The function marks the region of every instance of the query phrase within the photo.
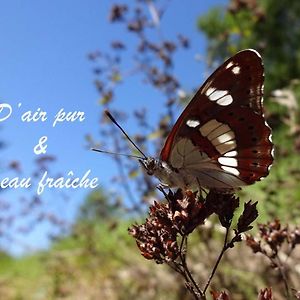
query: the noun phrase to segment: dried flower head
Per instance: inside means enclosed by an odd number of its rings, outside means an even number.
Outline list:
[[[275,220],[266,224],[259,224],[259,228],[260,234],[261,237],[270,248],[272,251],[275,256],[283,243],[288,237],[288,228],[286,227],[282,228],[280,221],[276,218]]]
[[[300,291],[295,291],[295,297],[296,299],[300,299]]]
[[[273,269],[278,270],[280,276],[284,285],[285,293],[288,299],[290,299],[289,275],[287,272],[288,268],[287,262],[280,259],[280,258],[284,252],[286,257],[291,257],[293,251],[300,241],[300,236],[298,227],[291,229],[287,226],[283,227],[278,219],[273,221],[266,224],[259,224],[259,234],[256,239],[251,235],[247,235],[247,245],[251,248],[254,253],[260,253],[270,260],[271,264],[270,265]],[[272,293],[271,289],[266,289],[261,291],[259,299],[266,300],[272,299]],[[298,299],[300,299],[300,293],[294,295]]]
[[[125,5],[119,5],[115,4],[117,5],[113,5],[110,12],[109,19],[111,22],[122,21],[123,21],[125,13],[128,11],[128,7]]]
[[[186,192],[185,197],[179,189],[175,194],[169,193],[168,197],[169,201],[168,205],[170,212],[170,216],[174,226],[178,231],[182,235],[191,233],[198,225],[203,224],[206,218],[211,214],[205,205],[205,204],[196,197],[197,193],[194,193],[190,191]]]
[[[167,211],[164,206],[159,204],[155,202],[153,206],[150,209],[150,216],[143,225],[135,225],[129,229],[129,233],[135,238],[142,255],[147,259],[154,259],[158,263],[162,263],[165,261],[170,261],[176,259],[178,255],[177,234],[176,230],[172,226],[171,221],[169,220]]]
[[[160,203],[156,202],[149,208],[149,216],[144,224],[140,225],[134,225],[129,229],[129,233],[135,238],[142,255],[148,259],[153,259],[159,263],[174,261],[178,256],[180,251],[177,240],[178,236],[186,236],[192,232],[198,226],[202,224],[211,214],[216,213],[218,216],[222,225],[228,229],[230,228],[235,210],[239,205],[239,199],[232,194],[228,193],[219,193],[213,190],[209,191],[205,199],[200,196],[197,196],[197,192],[186,191],[184,195],[180,189],[174,193],[170,192],[166,195],[167,203]],[[230,245],[231,248],[235,242],[241,241],[241,233],[252,228],[250,224],[257,216],[256,203],[249,202],[245,204],[243,213],[239,219],[238,227],[235,231],[235,236]]]
[[[294,230],[289,233],[289,238],[291,245],[292,248],[295,248],[296,246],[296,245],[300,244],[300,230],[297,226]]]
[[[256,241],[253,236],[249,235],[247,235],[246,238],[246,242],[247,246],[248,246],[252,249],[253,253],[262,252],[261,244],[260,241]]]
[[[264,288],[266,289],[261,289],[258,296],[258,300],[273,300],[272,291],[272,289],[270,288]]]
[[[179,249],[177,241],[177,237],[189,234],[200,224],[203,224],[205,220],[211,213],[202,202],[198,200],[195,193],[187,191],[184,196],[180,189],[175,193],[170,192],[167,196],[168,202],[166,203],[159,203],[155,202],[149,209],[149,216],[144,224],[138,225],[134,225],[129,229],[129,233],[135,238],[142,255],[148,259],[153,259],[158,263],[173,261],[179,256]]]
[[[220,292],[214,291],[209,292],[211,293],[212,297],[213,300],[230,300],[230,298],[227,292],[224,291]]]
[[[216,192],[212,189],[207,196],[206,199],[207,206],[211,208],[213,212],[217,214],[221,223],[223,227],[228,228],[230,227],[233,218],[234,212],[239,205],[239,198],[236,198],[233,194],[229,193],[220,193]]]
[[[244,208],[243,212],[238,221],[237,228],[239,233],[242,233],[250,230],[254,227],[250,225],[258,216],[258,212],[256,207],[257,203],[257,202],[252,203],[251,200],[244,204]]]

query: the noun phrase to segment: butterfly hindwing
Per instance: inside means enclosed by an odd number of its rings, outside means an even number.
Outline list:
[[[272,153],[271,130],[265,121],[263,114],[262,100],[263,94],[263,82],[264,78],[262,61],[257,51],[248,49],[238,53],[223,64],[211,75],[197,92],[177,121],[167,139],[161,153],[161,160],[170,164],[173,168],[184,169],[185,173],[190,174],[192,178],[196,178],[204,187],[235,187],[250,184],[266,176],[273,161]]]

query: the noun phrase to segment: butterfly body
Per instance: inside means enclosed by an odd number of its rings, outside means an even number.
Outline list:
[[[183,190],[195,190],[201,188],[211,188],[225,191],[247,184],[235,177],[226,173],[216,164],[212,162],[209,158],[203,160],[203,154],[196,154],[197,152],[192,150],[186,157],[186,162],[181,162],[182,165],[176,164],[176,168],[166,162],[149,157],[141,162],[149,175],[153,175],[159,179],[162,187],[173,188],[177,187]],[[219,180],[208,181],[206,177],[210,174]],[[188,143],[188,141],[182,140],[183,143]],[[187,168],[191,162],[191,168]],[[189,147],[186,148],[188,151]]]
[[[153,175],[159,179],[162,187],[167,187],[169,188],[178,187],[184,190],[191,189],[195,186],[193,180],[193,176],[187,173],[184,169],[180,169],[174,168],[166,162],[149,157],[145,160],[141,160],[141,162],[144,167],[149,175]]]
[[[271,130],[265,120],[263,113],[263,82],[264,78],[262,61],[260,56],[255,50],[247,49],[236,54],[225,62],[211,75],[197,92],[178,119],[169,135],[161,152],[160,159],[147,158],[141,161],[148,174],[156,176],[165,185],[169,187],[179,187],[185,190],[189,189],[210,188],[221,190],[235,189],[242,186],[251,184],[267,176],[273,160],[273,145],[271,139]]]

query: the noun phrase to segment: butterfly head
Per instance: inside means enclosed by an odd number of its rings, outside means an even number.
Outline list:
[[[147,158],[139,160],[141,164],[147,173],[148,175],[152,175],[158,178],[161,186],[168,187],[168,188],[177,187],[181,188],[185,190],[186,188],[185,179],[183,175],[178,172],[178,170],[174,169],[166,162],[159,159],[156,159],[152,157],[147,157]]]
[[[152,157],[148,157],[144,159],[140,159],[139,161],[149,176],[150,175],[155,175],[156,171],[162,168],[161,163],[159,160]]]

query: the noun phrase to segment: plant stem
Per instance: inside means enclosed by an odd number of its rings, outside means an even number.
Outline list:
[[[227,241],[229,232],[229,228],[226,228],[226,231],[224,241],[223,247],[219,255],[212,271],[207,282],[203,291],[204,296],[206,292],[214,275],[221,260],[225,252],[228,248]]]
[[[279,263],[275,263],[277,266],[279,270],[281,277],[282,277],[285,288],[285,291],[287,299],[288,300],[290,299],[290,296],[288,283],[288,279],[285,272],[284,264],[281,261],[278,255],[278,254],[276,255],[277,261]]]
[[[187,238],[187,236],[183,234],[180,246],[180,250],[179,253],[183,269],[184,276],[188,283],[191,283],[195,290],[196,290],[197,294],[193,291],[193,295],[196,296],[196,299],[200,299],[205,300],[206,299],[204,294],[201,290],[198,285],[195,281],[187,265],[186,260],[186,256],[187,255],[183,254],[183,245],[186,244]],[[198,297],[198,295],[201,297],[201,298]]]

